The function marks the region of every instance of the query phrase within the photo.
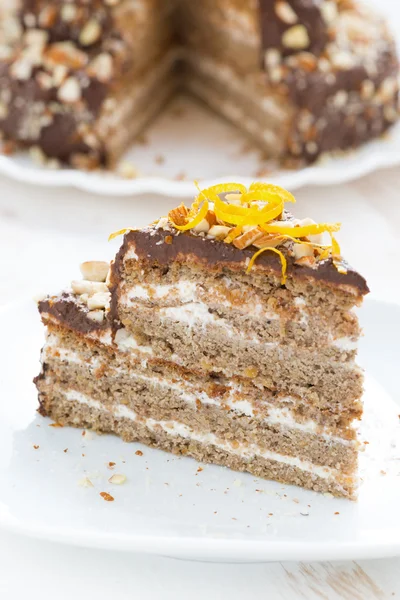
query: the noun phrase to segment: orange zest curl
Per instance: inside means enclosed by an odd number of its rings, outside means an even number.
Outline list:
[[[134,228],[125,228],[120,230],[119,230],[110,234],[108,238],[108,241],[110,241],[121,235],[123,235],[128,232],[137,230]]]
[[[338,272],[342,274],[347,274],[347,270],[343,264],[341,260],[341,252],[340,247],[336,239],[331,232],[330,234],[332,246],[331,252],[332,254],[332,259],[335,266]]]
[[[246,272],[249,273],[253,266],[255,261],[258,257],[258,256],[266,251],[271,251],[275,253],[279,256],[281,261],[282,271],[281,283],[283,286],[286,282],[287,277],[286,273],[287,269],[287,261],[283,253],[275,248],[267,247],[268,248],[263,248],[257,251],[252,257],[247,268]]]

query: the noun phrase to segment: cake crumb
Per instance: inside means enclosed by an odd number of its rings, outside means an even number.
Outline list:
[[[62,451],[65,453],[69,452],[68,451],[68,448],[66,448]]]
[[[135,455],[139,456],[143,456],[143,452],[141,450],[137,450],[135,453]]]
[[[110,493],[104,492],[100,492],[100,495],[105,501],[110,502],[114,501],[114,497],[109,494]]]
[[[113,469],[116,464],[115,462],[111,462],[111,461],[107,464],[107,468],[112,469]]]
[[[39,445],[33,445],[33,447],[35,450],[39,449]]]
[[[161,154],[157,155],[156,155],[154,160],[156,164],[161,165],[163,165],[165,162],[165,157]]]
[[[55,422],[54,423],[50,423],[49,426],[49,427],[60,428],[64,427],[61,423]]]
[[[242,481],[239,479],[235,479],[233,483],[235,487],[238,487],[242,486]]]

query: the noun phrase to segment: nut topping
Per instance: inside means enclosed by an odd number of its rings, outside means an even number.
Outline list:
[[[226,226],[220,225],[213,225],[210,229],[208,233],[208,237],[212,238],[216,238],[218,240],[223,240],[228,234],[230,232],[230,228]]]
[[[105,282],[106,280],[109,268],[109,263],[102,261],[88,261],[80,264],[80,270],[84,279],[93,282]]]
[[[236,248],[240,249],[244,249],[253,244],[256,240],[264,235],[262,231],[257,227],[253,227],[253,228],[234,239],[232,243]]]
[[[79,37],[79,41],[82,46],[89,46],[97,42],[100,37],[101,33],[101,27],[97,20],[91,19],[86,24],[82,30]]]
[[[282,36],[282,42],[283,46],[289,49],[296,50],[301,50],[305,49],[310,45],[310,41],[309,36],[307,30],[304,25],[298,24],[300,25],[295,25],[284,32]]]
[[[275,5],[275,12],[278,18],[282,21],[287,24],[293,25],[293,24],[297,23],[298,19],[297,15],[293,9],[289,4],[289,3],[283,0],[279,0]]]
[[[85,280],[79,281],[72,281],[71,285],[73,293],[79,295],[83,294],[87,294],[90,296],[96,293],[105,293],[109,291],[105,283],[99,282],[93,282]]]
[[[110,294],[107,290],[107,292],[99,292],[94,294],[88,298],[87,303],[89,310],[102,309],[108,309],[110,305]]]
[[[169,220],[173,223],[178,226],[182,226],[186,224],[189,212],[186,206],[182,203],[181,205],[175,208],[168,213],[168,216]]]

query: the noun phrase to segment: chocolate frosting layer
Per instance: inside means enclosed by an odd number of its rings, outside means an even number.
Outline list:
[[[44,299],[38,303],[39,312],[42,314],[47,313],[54,317],[64,325],[73,330],[84,334],[96,331],[102,331],[107,330],[110,326],[109,320],[105,319],[101,322],[95,321],[87,316],[89,311],[84,305],[79,304],[76,297],[68,293],[64,293],[59,296]]]
[[[225,267],[242,271],[255,252],[255,248],[238,249],[233,245],[187,233],[180,234],[166,230],[149,228],[149,229],[133,231],[127,234],[122,249],[124,254],[130,246],[134,248],[139,260],[151,262],[166,266],[173,261],[184,262],[189,261],[198,263],[205,267],[209,267],[216,270],[221,270]],[[292,278],[307,279],[324,282],[331,285],[344,288],[351,287],[360,295],[366,295],[369,291],[366,281],[360,274],[345,263],[347,274],[340,274],[330,258],[318,264],[317,268],[312,268],[296,264],[294,258],[286,254],[287,262],[287,276]],[[256,269],[281,275],[281,264],[279,256],[272,252],[265,252],[257,258]]]

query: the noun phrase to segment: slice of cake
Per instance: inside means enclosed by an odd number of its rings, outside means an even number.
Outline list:
[[[355,360],[360,328],[352,307],[360,304],[368,289],[365,280],[344,262],[333,234],[339,229],[339,224],[316,224],[310,219],[297,220],[284,209],[285,202],[294,201],[292,194],[269,184],[253,184],[249,190],[238,184],[219,185],[200,192],[189,210],[183,204],[143,230],[128,230],[109,272],[107,263],[83,263],[83,280],[72,282],[72,289],[39,302],[40,313],[48,334],[42,353],[42,372],[35,381],[39,390],[40,412],[63,424],[116,433],[126,441],[139,441],[151,446],[283,482],[354,499],[356,493],[358,444],[355,425],[362,416],[363,375]]]

